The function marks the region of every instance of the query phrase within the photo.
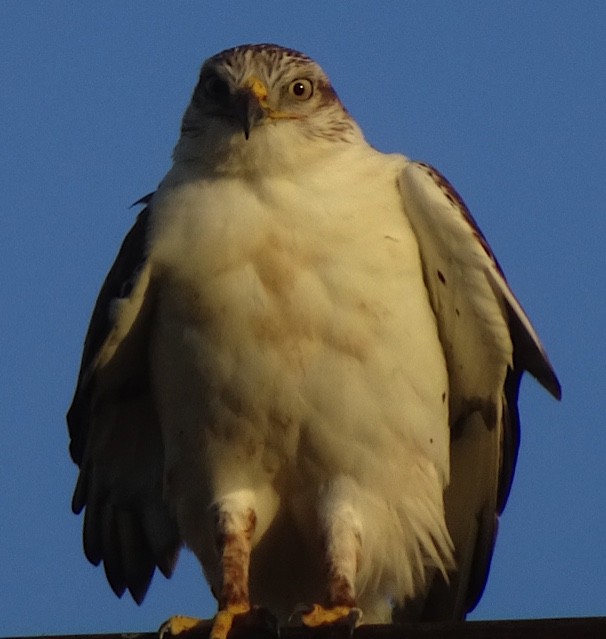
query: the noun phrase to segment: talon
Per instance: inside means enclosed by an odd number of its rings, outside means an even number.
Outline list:
[[[166,620],[160,627],[158,631],[159,639],[163,639],[168,636],[176,636],[180,634],[185,633],[193,629],[199,629],[200,627],[209,625],[210,621],[182,615],[175,615]]]
[[[303,620],[303,616],[310,613],[314,610],[314,606],[310,604],[302,603],[298,603],[295,607],[293,611],[289,617],[287,622],[289,626],[295,626],[299,627],[304,625]]]

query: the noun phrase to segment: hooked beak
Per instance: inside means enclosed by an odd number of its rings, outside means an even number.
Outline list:
[[[248,141],[251,129],[261,122],[267,117],[269,109],[266,100],[268,94],[266,86],[257,78],[252,75],[246,83],[245,87],[240,90],[235,94],[234,104],[236,117],[242,126],[245,137]]]

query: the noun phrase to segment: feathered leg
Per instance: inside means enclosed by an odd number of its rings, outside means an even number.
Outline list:
[[[249,613],[251,609],[249,594],[249,573],[251,546],[251,540],[256,524],[256,515],[252,509],[246,509],[242,512],[232,512],[220,507],[217,514],[216,532],[217,536],[217,548],[219,553],[222,582],[218,598],[219,609],[213,623],[210,639],[225,639],[234,622],[236,617]]]
[[[297,615],[305,626],[314,627],[330,624],[347,625],[352,631],[360,622],[363,613],[356,605],[356,596],[355,583],[361,546],[361,537],[360,526],[354,510],[347,500],[340,498],[340,492],[337,486],[327,492],[322,501],[322,507],[319,513],[319,518],[324,556],[326,587],[326,602],[322,604],[316,603],[304,610],[300,609]]]
[[[218,611],[211,623],[209,639],[226,639],[234,625],[250,627],[273,636],[277,636],[277,625],[275,620],[267,610],[259,608],[251,608],[249,593],[249,572],[252,538],[256,524],[256,516],[253,509],[237,503],[238,499],[229,499],[217,504],[214,527],[215,537],[219,559],[220,585],[216,594],[218,599]],[[170,618],[160,629],[161,636],[167,633],[174,635],[196,628],[208,626],[208,622],[188,617],[176,616]]]

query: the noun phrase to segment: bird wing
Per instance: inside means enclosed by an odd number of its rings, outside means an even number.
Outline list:
[[[167,577],[172,574],[180,545],[176,526],[162,499],[163,453],[160,427],[151,391],[148,356],[149,333],[154,307],[154,289],[146,253],[150,208],[144,208],[126,237],[102,287],[94,309],[85,342],[80,372],[72,404],[67,414],[72,459],[79,465],[80,471],[72,502],[73,512],[79,513],[85,508],[83,539],[85,554],[94,566],[103,562],[108,581],[118,597],[127,589],[138,604],[143,600],[156,567]],[[148,202],[150,195],[140,202]]]
[[[454,542],[457,570],[447,582],[436,573],[420,616],[425,619],[461,619],[475,607],[483,591],[488,573],[500,515],[505,506],[514,473],[519,441],[517,398],[522,372],[528,370],[556,399],[561,397],[560,384],[532,325],[510,288],[486,240],[458,194],[440,173],[426,164],[408,162],[397,180],[405,209],[419,243],[425,283],[435,315],[449,373],[449,403],[451,432],[450,483],[445,492],[445,508],[447,524]]]

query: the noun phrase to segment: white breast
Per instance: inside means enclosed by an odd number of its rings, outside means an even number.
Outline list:
[[[305,526],[313,508],[313,496],[327,480],[344,474],[359,487],[358,503],[366,519],[376,522],[386,508],[395,511],[384,520],[388,529],[369,551],[376,570],[388,572],[389,553],[418,552],[418,545],[401,543],[403,511],[415,518],[414,499],[432,501],[430,517],[420,505],[417,515],[448,543],[443,523],[441,490],[448,479],[448,378],[436,326],[423,281],[417,242],[402,209],[395,181],[403,160],[370,153],[360,162],[347,157],[292,179],[199,179],[161,190],[154,201],[154,233],[150,255],[159,285],[159,305],[154,340],[153,367],[167,450],[167,493],[185,529],[197,530],[210,503],[222,495],[251,486],[258,494],[258,540],[280,508],[292,508]],[[405,528],[415,529],[417,522],[406,522]]]

